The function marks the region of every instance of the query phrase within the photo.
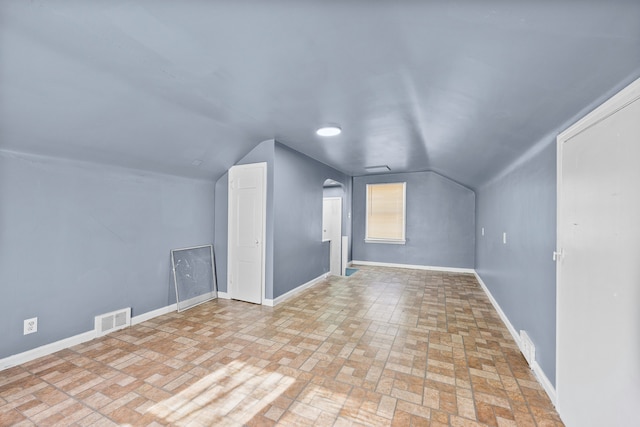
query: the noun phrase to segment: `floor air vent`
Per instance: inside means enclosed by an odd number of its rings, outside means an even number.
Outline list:
[[[521,351],[527,362],[531,366],[535,360],[535,347],[531,339],[525,330],[520,330],[521,346]]]
[[[130,307],[103,314],[95,317],[95,324],[96,336],[102,336],[111,332],[130,326],[131,322],[131,309]]]

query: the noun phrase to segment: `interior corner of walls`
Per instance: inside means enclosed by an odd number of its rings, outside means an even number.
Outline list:
[[[215,180],[216,188],[218,185],[222,185],[225,184],[226,186],[226,181],[228,178],[228,170],[223,173],[216,179]]]
[[[324,273],[319,276],[311,280],[292,289],[284,294],[277,297],[273,299],[266,299],[263,301],[263,305],[267,305],[274,306],[283,302],[288,299],[305,290],[323,281],[328,277],[329,273]]]

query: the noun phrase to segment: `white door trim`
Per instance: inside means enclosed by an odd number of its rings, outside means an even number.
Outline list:
[[[260,304],[264,304],[266,297],[265,287],[266,269],[266,233],[267,189],[267,162],[253,163],[233,166],[229,170],[228,208],[228,229],[227,248],[228,252],[227,263],[227,289],[229,293],[229,298],[233,299],[234,295],[234,284],[230,282],[233,263],[235,259],[235,252],[232,247],[232,243],[231,234],[233,217],[232,212],[231,194],[233,190],[232,186],[231,171],[233,169],[237,170],[253,168],[261,168],[263,172],[262,181],[262,235],[260,239],[261,259],[261,300]]]
[[[562,143],[566,142],[584,131],[612,115],[640,98],[640,78],[626,87],[581,119],[559,134],[557,138],[558,156],[560,156]],[[558,172],[561,172],[561,164],[558,160]]]

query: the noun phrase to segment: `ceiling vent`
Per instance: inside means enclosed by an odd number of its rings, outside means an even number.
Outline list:
[[[369,173],[378,173],[389,172],[390,170],[389,166],[385,165],[381,165],[377,166],[369,166],[365,167],[365,170]]]
[[[96,336],[99,337],[107,334],[130,326],[131,324],[131,308],[129,307],[108,313],[96,316],[95,319],[95,326]]]

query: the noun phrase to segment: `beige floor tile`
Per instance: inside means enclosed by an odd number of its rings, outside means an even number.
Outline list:
[[[471,426],[562,426],[560,419],[482,289],[471,275],[415,270],[360,266],[358,272],[348,278],[331,277],[273,308],[229,300],[213,300],[182,313],[170,313],[135,326],[7,370],[0,374],[0,426],[26,425],[131,426],[193,425],[262,426]]]

